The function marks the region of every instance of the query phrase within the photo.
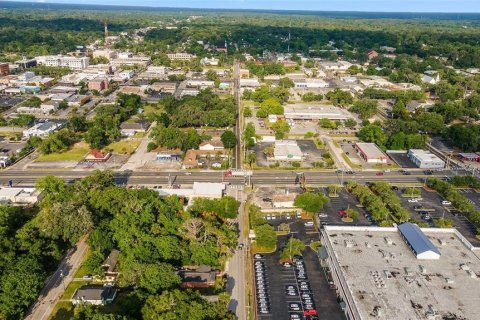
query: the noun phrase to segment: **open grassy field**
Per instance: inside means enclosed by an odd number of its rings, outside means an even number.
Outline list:
[[[84,157],[90,150],[89,145],[84,142],[79,142],[74,145],[67,151],[59,153],[53,153],[39,156],[36,161],[41,162],[50,162],[71,161],[81,161]]]
[[[119,154],[124,154],[128,155],[133,153],[136,150],[140,143],[140,140],[134,139],[122,139],[124,140],[117,141],[112,143],[104,148],[104,152],[105,151],[111,152]]]

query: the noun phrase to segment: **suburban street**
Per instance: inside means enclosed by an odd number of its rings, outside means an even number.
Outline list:
[[[87,245],[84,238],[76,246],[76,247],[70,250],[62,261],[57,269],[47,281],[44,287],[41,291],[39,297],[27,314],[24,320],[41,320],[48,319],[56,303],[64,293],[66,287],[73,279],[74,274],[78,269],[84,257],[87,250]]]

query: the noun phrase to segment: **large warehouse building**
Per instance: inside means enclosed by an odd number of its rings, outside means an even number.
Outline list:
[[[391,320],[402,319],[477,319],[480,312],[480,296],[478,292],[480,285],[480,248],[475,248],[455,229],[421,229],[415,224],[405,223],[396,227],[389,228],[371,227],[325,226],[322,232],[322,243],[326,251],[323,262],[327,263],[340,300],[348,320],[373,319],[386,319]]]
[[[333,105],[311,105],[293,104],[291,105],[286,105],[284,108],[284,115],[286,119],[297,120],[317,120],[321,119],[340,120],[344,120],[354,118],[352,114],[348,111],[344,109],[337,107]]]

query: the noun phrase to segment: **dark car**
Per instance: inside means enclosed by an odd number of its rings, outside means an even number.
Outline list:
[[[411,175],[411,173],[407,171],[406,171],[402,174],[405,175]]]
[[[426,175],[432,175],[433,173],[433,171],[429,170],[425,170],[424,173]]]

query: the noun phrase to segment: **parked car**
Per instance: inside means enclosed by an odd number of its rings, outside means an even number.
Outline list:
[[[444,200],[443,202],[442,200],[442,205],[451,205],[451,202],[446,200]]]
[[[402,174],[405,175],[410,175],[412,174],[408,171],[406,171]]]
[[[300,305],[296,303],[290,303],[289,306],[289,310],[292,311],[299,311],[300,309]]]
[[[314,225],[313,221],[308,221],[304,223],[305,226],[310,227],[314,226]]]
[[[377,171],[376,176],[383,176],[383,172],[378,172]]]
[[[413,199],[408,199],[408,202],[413,203],[417,203],[418,201],[418,199],[415,199],[411,198]]]
[[[263,259],[264,258],[263,255],[259,254],[255,254],[254,257],[254,259]]]

